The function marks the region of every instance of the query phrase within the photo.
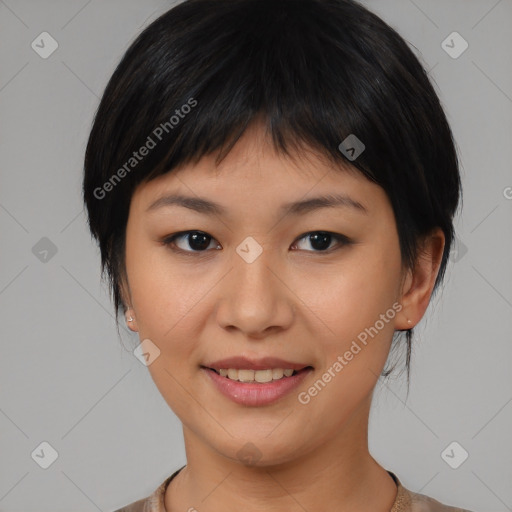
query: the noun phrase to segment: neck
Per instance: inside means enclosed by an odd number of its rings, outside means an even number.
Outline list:
[[[214,450],[188,428],[183,428],[187,458],[187,465],[173,480],[167,489],[165,497],[166,511],[171,512],[202,507],[209,512],[234,512],[242,509],[246,512],[279,512],[286,510],[317,512],[332,510],[339,512],[371,510],[378,512],[389,512],[396,497],[397,488],[390,475],[371,456],[368,450],[367,433],[369,401],[333,436],[325,440],[313,440],[310,446],[299,449],[284,460],[274,461],[262,455],[255,465],[247,465],[235,458],[229,458]]]

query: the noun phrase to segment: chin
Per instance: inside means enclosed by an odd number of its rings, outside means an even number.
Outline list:
[[[247,438],[230,439],[223,447],[219,446],[215,447],[216,451],[234,462],[238,463],[247,467],[257,467],[262,468],[275,466],[291,462],[296,459],[298,451],[297,444],[289,440],[285,445],[280,439],[268,437],[260,439],[256,439],[249,435]]]

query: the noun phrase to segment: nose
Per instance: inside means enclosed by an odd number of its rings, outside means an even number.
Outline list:
[[[289,328],[293,321],[295,308],[293,293],[287,285],[285,276],[281,267],[272,261],[269,252],[265,250],[256,260],[249,263],[235,253],[233,260],[233,267],[223,280],[218,292],[219,301],[216,310],[217,322],[224,329],[233,331],[238,330],[248,338],[261,339],[271,334]]]

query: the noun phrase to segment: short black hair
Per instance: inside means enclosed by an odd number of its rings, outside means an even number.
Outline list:
[[[434,291],[442,281],[454,236],[453,218],[462,193],[456,148],[447,118],[424,67],[401,36],[383,20],[353,0],[186,0],[166,12],[144,29],[126,51],[106,87],[94,119],[85,154],[83,192],[91,235],[100,243],[102,278],[107,274],[118,320],[120,306],[126,311],[119,284],[125,275],[125,234],[131,198],[136,186],[217,151],[219,163],[253,122],[264,122],[276,150],[289,156],[304,148],[313,149],[344,168],[348,165],[382,187],[390,199],[396,220],[404,268],[414,268],[421,236],[438,226],[445,234],[444,252]],[[339,144],[354,134],[364,145],[364,151],[355,159]],[[412,330],[396,331],[393,348],[405,331],[407,348],[406,365],[409,382]],[[382,372],[388,376],[395,367]]]

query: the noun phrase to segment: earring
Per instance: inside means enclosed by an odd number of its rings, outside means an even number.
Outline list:
[[[408,324],[411,324],[413,322],[409,319],[407,319]]]
[[[133,319],[131,316],[128,318],[127,319],[128,322],[132,322],[133,320]]]

